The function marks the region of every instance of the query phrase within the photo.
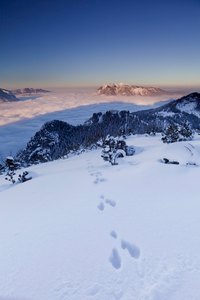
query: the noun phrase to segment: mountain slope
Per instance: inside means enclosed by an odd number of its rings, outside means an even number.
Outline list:
[[[141,134],[148,133],[152,131],[158,132],[162,132],[165,128],[171,124],[184,125],[187,121],[193,129],[200,129],[200,118],[198,117],[198,113],[200,105],[200,94],[196,93],[193,93],[178,100],[173,101],[161,107],[154,109],[130,113],[129,111],[109,111],[103,114],[101,113],[94,113],[90,119],[82,125],[77,126],[73,126],[61,121],[56,120],[46,123],[41,130],[37,132],[27,145],[26,148],[17,155],[17,159],[26,164],[32,164],[60,158],[72,152],[90,147],[97,143],[100,139],[104,138],[109,134],[115,136],[124,134],[127,135],[131,133],[136,134]],[[188,105],[190,105],[194,108],[188,111]]]
[[[10,91],[5,89],[1,89],[0,87],[0,101],[7,102],[12,101],[16,101],[18,100],[14,94]]]
[[[159,88],[153,87],[147,87],[131,85],[124,84],[120,83],[121,84],[110,84],[102,85],[102,86],[98,88],[97,93],[101,95],[106,95],[108,96],[113,95],[132,96],[137,96],[135,95],[144,96],[153,96],[157,95],[168,94],[168,92],[163,90]]]
[[[200,140],[164,145],[159,135],[155,137],[135,136],[127,139],[127,143],[136,147],[136,155],[121,160],[118,166],[111,166],[100,157],[100,150],[91,151],[82,155],[41,165],[33,166],[27,170],[34,176],[32,180],[22,184],[10,185],[0,175],[0,256],[1,260],[0,277],[0,299],[33,300],[117,300],[150,300],[178,300],[199,299],[200,265],[199,244],[200,246],[199,219],[200,202],[199,197],[199,186],[200,168],[185,166],[188,161],[200,163]],[[180,161],[180,166],[161,164],[159,159],[165,157]]]

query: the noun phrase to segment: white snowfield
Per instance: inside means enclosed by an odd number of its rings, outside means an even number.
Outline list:
[[[95,150],[70,158],[30,167],[28,170],[34,178],[27,182],[13,185],[4,180],[4,175],[0,177],[0,300],[146,300],[200,300],[200,283],[200,190],[199,186],[200,170],[200,139],[198,135],[192,142],[181,142],[167,145],[160,142],[161,135],[153,137],[141,136],[131,136],[126,143],[136,146],[136,155],[119,159],[119,165],[112,166],[100,157],[101,150]],[[180,161],[179,165],[164,164],[158,160],[165,158]]]

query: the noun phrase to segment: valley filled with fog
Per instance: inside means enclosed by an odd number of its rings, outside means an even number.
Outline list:
[[[21,101],[7,102],[0,102],[0,141],[1,145],[0,154],[2,158],[8,155],[13,155],[22,148],[24,147],[29,140],[41,127],[44,123],[56,119],[68,122],[73,125],[82,124],[96,112],[105,112],[109,110],[124,110],[135,111],[153,108],[164,104],[183,95],[182,93],[178,94],[170,94],[159,96],[114,96],[98,95],[95,89],[85,89],[57,89],[47,94],[27,95],[19,98]]]

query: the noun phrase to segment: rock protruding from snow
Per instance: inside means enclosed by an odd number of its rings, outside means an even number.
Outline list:
[[[141,86],[131,85],[120,83],[119,84],[113,83],[115,84],[110,84],[102,85],[99,89],[98,87],[97,93],[101,95],[105,95],[109,96],[111,95],[134,96],[153,96],[158,95],[167,94],[168,92],[159,88],[155,87],[147,87]]]

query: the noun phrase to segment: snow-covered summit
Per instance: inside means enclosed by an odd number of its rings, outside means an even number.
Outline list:
[[[97,93],[101,95],[113,95],[132,96],[153,96],[158,95],[167,94],[167,91],[165,91],[159,88],[153,87],[147,87],[134,85],[130,85],[122,83],[116,83],[112,84],[105,84],[98,88]]]

